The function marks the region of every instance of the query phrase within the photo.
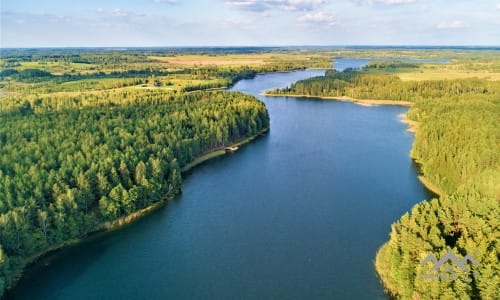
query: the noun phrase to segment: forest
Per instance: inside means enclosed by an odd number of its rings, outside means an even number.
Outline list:
[[[495,299],[499,295],[500,281],[499,257],[500,253],[499,237],[500,163],[500,131],[497,123],[500,118],[500,97],[484,98],[464,97],[460,99],[419,101],[409,110],[408,117],[419,122],[411,155],[420,166],[424,175],[442,190],[442,195],[438,198],[422,202],[416,205],[398,221],[392,225],[389,241],[379,250],[376,260],[376,268],[388,291],[402,299],[416,298],[427,299]],[[434,274],[430,264],[422,266],[421,263],[430,252],[437,257],[443,257],[449,250],[462,258],[469,254],[477,261],[477,265],[469,265],[467,271],[464,275],[461,270],[454,269],[449,273],[462,275],[455,279],[452,277],[441,280],[425,278],[426,274]]]
[[[275,95],[301,95],[323,97],[340,97],[345,96],[357,99],[369,99],[403,101],[410,101],[414,102],[420,100],[465,97],[471,96],[478,97],[485,97],[488,99],[494,99],[500,97],[500,87],[497,81],[491,81],[486,79],[470,78],[447,80],[439,80],[403,81],[398,76],[390,74],[382,73],[378,67],[374,67],[374,72],[371,68],[364,70],[359,70],[347,69],[342,72],[338,72],[334,70],[328,70],[324,76],[315,77],[297,82],[286,88],[268,91],[268,94]],[[378,66],[378,64],[372,64],[372,66]],[[388,65],[389,69],[394,67]]]
[[[0,297],[18,281],[26,265],[45,253],[86,237],[91,233],[103,230],[136,212],[172,198],[181,192],[182,168],[197,159],[216,150],[256,135],[269,127],[269,117],[264,104],[252,96],[233,92],[203,90],[214,87],[227,86],[240,79],[254,76],[261,68],[252,69],[243,65],[230,68],[211,66],[197,68],[189,67],[174,70],[137,68],[132,65],[130,71],[96,71],[108,68],[108,64],[130,64],[150,62],[143,54],[107,55],[92,53],[78,55],[54,52],[38,56],[21,51],[18,55],[10,53],[2,60],[2,86],[0,101]],[[94,73],[70,74],[56,74],[54,60],[58,68],[73,68],[75,63],[100,63]],[[35,62],[41,69],[28,67]]]
[[[426,180],[439,188],[440,195],[417,204],[392,225],[389,241],[380,248],[375,261],[376,270],[389,294],[401,299],[495,299],[500,292],[499,244],[500,156],[500,131],[498,125],[500,118],[500,57],[493,51],[468,52],[462,49],[433,51],[404,49],[400,50],[354,49],[292,51],[278,48],[206,49],[138,49],[123,50],[95,49],[14,49],[2,51],[0,59],[0,296],[19,279],[26,265],[45,253],[87,236],[152,205],[160,204],[181,192],[182,169],[213,151],[255,135],[269,127],[269,117],[265,106],[254,97],[243,94],[208,90],[225,88],[244,78],[251,78],[261,72],[288,71],[309,68],[331,68],[331,57],[373,57],[452,58],[451,62],[445,65],[387,61],[373,62],[361,70],[329,71],[323,76],[300,81],[285,89],[269,91],[275,95],[298,95],[405,101],[414,102],[406,117],[419,123],[411,155]],[[471,255],[478,261],[478,266],[470,265],[468,275],[456,280],[430,280],[421,274],[428,274],[430,265],[419,265],[429,252],[441,258],[448,250],[460,256]]]
[[[25,259],[72,239],[82,237],[90,232],[100,229],[104,222],[115,220],[179,192],[181,185],[181,168],[195,158],[214,149],[228,145],[245,137],[255,135],[270,125],[265,106],[253,97],[237,93],[219,92],[199,92],[180,96],[166,96],[161,93],[141,93],[127,96],[130,101],[127,105],[108,107],[96,107],[66,108],[56,111],[36,113],[32,110],[3,113],[0,117],[0,177],[2,181],[0,188],[0,239],[1,251],[0,286],[2,290],[13,285],[19,276]]]
[[[406,116],[411,120],[419,123],[411,153],[412,157],[427,181],[438,187],[441,193],[438,197],[418,203],[398,221],[393,224],[389,241],[382,246],[376,257],[376,269],[388,293],[397,298],[406,299],[496,299],[500,293],[499,241],[500,213],[500,132],[498,122],[500,118],[500,81],[475,78],[402,81],[394,72],[418,67],[411,64],[379,62],[370,64],[360,70],[348,69],[342,72],[327,71],[326,75],[300,81],[285,89],[268,91],[274,95],[302,95],[322,97],[335,97],[346,96],[358,99],[403,100],[414,102]],[[477,261],[477,265],[468,264],[466,272],[456,269],[446,270],[448,277],[439,278],[430,264],[420,265],[429,253],[441,258],[450,251],[460,257],[471,255]],[[452,274],[461,274],[457,279]],[[436,276],[429,279],[429,274]]]

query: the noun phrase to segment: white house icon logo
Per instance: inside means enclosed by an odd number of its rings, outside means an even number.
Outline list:
[[[461,276],[465,277],[465,278],[470,280],[469,275],[471,271],[469,264],[476,266],[479,264],[475,258],[468,254],[462,258],[457,257],[452,251],[448,251],[445,255],[438,260],[433,254],[428,254],[426,258],[421,261],[420,265],[424,266],[431,262],[433,263],[433,268],[428,272],[419,274],[425,279],[454,280]],[[476,271],[472,271],[472,275],[477,279],[478,274]],[[451,265],[455,265],[461,272],[454,269]],[[442,268],[446,263],[451,263],[444,268]]]

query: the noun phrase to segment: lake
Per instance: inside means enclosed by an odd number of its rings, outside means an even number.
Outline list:
[[[449,63],[451,59],[427,59],[405,58],[368,58],[364,59],[356,58],[351,59],[347,58],[339,58],[334,60],[333,67],[338,71],[342,71],[348,68],[358,69],[363,67],[370,62],[375,61],[397,62],[397,61],[401,62],[418,63],[437,63],[442,64]]]
[[[367,107],[345,102],[259,96],[264,90],[288,85],[298,80],[324,74],[320,69],[260,75],[253,79],[240,81],[231,89],[256,95],[267,105],[271,119],[271,132],[243,147],[235,153],[212,160],[185,174],[182,195],[159,210],[119,230],[97,235],[80,244],[65,249],[42,260],[30,268],[10,297],[17,299],[387,299],[375,273],[373,261],[377,250],[389,237],[390,225],[416,203],[430,196],[418,181],[416,171],[409,156],[413,136],[397,118],[408,108],[392,106]]]

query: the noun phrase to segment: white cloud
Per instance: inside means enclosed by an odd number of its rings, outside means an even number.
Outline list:
[[[315,9],[328,2],[325,0],[237,0],[235,1],[226,1],[225,4],[231,8],[244,10],[248,11],[259,12],[263,12],[269,10],[275,9],[291,11],[310,11]]]
[[[155,3],[161,3],[166,4],[173,5],[177,4],[177,0],[154,0]]]
[[[124,17],[128,16],[128,13],[127,13],[120,9],[115,9],[111,11],[111,14],[114,16],[120,17]]]
[[[500,4],[499,2],[496,6],[496,9],[499,10],[500,10]]]
[[[333,26],[336,22],[334,16],[324,12],[318,12],[314,13],[308,13],[302,16],[297,19],[300,23],[315,24],[325,24],[329,26]]]
[[[119,8],[108,10],[101,8],[97,8],[96,11],[99,14],[104,17],[112,16],[113,17],[120,17],[124,18],[127,17],[133,18],[134,17],[144,17],[147,15],[144,13],[137,13],[129,11],[125,11]]]
[[[380,2],[389,5],[406,4],[414,3],[417,0],[377,0],[375,1]]]
[[[463,22],[463,21],[458,20],[454,20],[449,22],[443,21],[441,22],[436,25],[436,28],[441,29],[455,29],[462,28],[465,26]]]
[[[401,5],[414,3],[417,1],[415,0],[366,0],[365,2],[369,4],[376,4],[393,5]]]

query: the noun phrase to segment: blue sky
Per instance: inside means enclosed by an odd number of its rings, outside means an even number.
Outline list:
[[[251,46],[302,45],[500,45],[500,0],[464,1],[460,0],[278,0],[86,0],[1,0],[1,26],[0,47],[7,47],[145,46]]]

